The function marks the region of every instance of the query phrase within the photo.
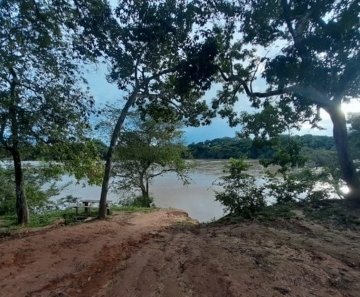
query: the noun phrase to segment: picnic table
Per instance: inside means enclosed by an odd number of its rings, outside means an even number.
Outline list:
[[[80,208],[84,208],[85,213],[90,214],[91,207],[92,208],[98,208],[98,206],[93,206],[94,202],[95,204],[99,204],[100,201],[98,200],[91,199],[87,199],[85,200],[81,200],[80,203],[81,203],[79,206],[79,204],[75,206],[74,207],[76,211],[76,214],[77,216]],[[106,209],[108,216],[110,213],[110,208],[108,204],[108,203],[113,201],[109,200],[108,200],[106,204]]]

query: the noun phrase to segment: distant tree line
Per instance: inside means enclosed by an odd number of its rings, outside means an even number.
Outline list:
[[[240,158],[245,156],[251,159],[271,158],[274,152],[274,147],[270,144],[258,143],[249,138],[226,137],[195,143],[188,144],[189,153],[196,159],[219,159]],[[326,157],[331,152],[335,151],[334,142],[332,137],[307,134],[302,136],[291,136],[301,145],[303,154],[316,162],[317,159]],[[86,144],[73,143],[69,144],[65,150],[63,146],[56,147],[56,144],[50,149],[41,145],[27,146],[22,148],[24,161],[35,160],[52,160],[57,161],[57,156],[61,153],[63,161],[72,158],[71,152],[67,155],[66,151],[78,151]],[[108,146],[100,140],[96,139],[89,139],[87,145],[93,146],[93,152],[97,151],[100,158],[104,160],[106,156]],[[281,145],[286,145],[290,137],[282,134],[279,139]],[[0,159],[6,159],[12,157],[4,150],[0,150]]]
[[[188,147],[191,153],[195,159],[219,159],[240,158],[245,156],[248,158],[254,159],[271,158],[275,150],[271,143],[266,144],[262,143],[260,145],[257,141],[253,141],[251,138],[223,137],[196,143],[191,143]],[[292,136],[292,139],[298,141],[302,149],[303,154],[316,162],[316,158],[320,155],[326,155],[328,154],[323,152],[331,152],[335,150],[333,137],[323,136],[319,136],[309,134],[301,136]],[[285,135],[280,135],[279,140],[280,144],[284,146],[289,140],[289,136]]]
[[[41,144],[28,145],[24,145],[19,148],[22,153],[22,161],[71,161],[74,157],[74,152],[82,152],[88,154],[95,155],[104,160],[107,152],[108,146],[102,141],[98,139],[89,139],[83,142],[72,142],[57,144],[50,146],[45,145]],[[0,160],[10,160],[11,156],[9,152],[2,148],[0,148]]]

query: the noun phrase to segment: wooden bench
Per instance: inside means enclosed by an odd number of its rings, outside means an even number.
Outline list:
[[[85,212],[85,213],[89,214],[91,213],[91,209],[97,209],[100,207],[96,206],[90,206],[94,203],[99,203],[99,200],[83,200],[81,201],[82,205],[78,205],[71,207],[74,208],[75,208],[76,214],[77,216],[79,212],[79,209],[83,208]],[[110,208],[108,204],[108,203],[112,201],[107,201],[106,206],[106,210],[108,216],[110,213]]]

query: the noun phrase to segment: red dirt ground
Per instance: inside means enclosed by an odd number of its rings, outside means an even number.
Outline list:
[[[184,212],[173,210],[161,210],[148,213],[126,214],[117,214],[107,221],[97,221],[71,226],[60,226],[28,234],[21,234],[0,240],[0,296],[54,297],[147,296],[192,297],[259,296],[360,296],[360,232],[345,229],[331,228],[304,220],[278,220],[267,225],[254,222],[223,226],[191,225],[191,221]]]

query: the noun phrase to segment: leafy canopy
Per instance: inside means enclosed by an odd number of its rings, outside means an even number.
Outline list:
[[[79,16],[76,7],[66,1],[25,1],[7,0],[0,3],[0,80],[0,139],[2,147],[10,151],[14,149],[19,150],[26,155],[26,149],[33,147],[37,142],[45,154],[52,150],[52,155],[56,154],[57,160],[68,159],[68,154],[72,153],[72,159],[81,162],[77,154],[82,154],[81,159],[87,161],[85,150],[73,150],[67,149],[71,142],[84,143],[86,139],[86,134],[90,132],[89,118],[94,109],[94,100],[88,91],[84,77],[84,70],[81,65],[91,59],[78,59],[79,55],[78,51],[80,26],[76,21]],[[72,169],[79,168],[77,163]]]
[[[120,136],[119,143],[116,148],[115,152],[113,170],[113,175],[120,178],[116,184],[116,189],[120,191],[134,192],[141,191],[143,196],[149,196],[149,184],[151,184],[154,178],[170,172],[175,172],[179,178],[186,184],[189,182],[187,175],[192,165],[183,158],[192,158],[187,148],[183,143],[181,125],[177,122],[164,122],[147,117],[145,121],[140,118],[139,113],[131,113],[127,122],[127,126]]]

